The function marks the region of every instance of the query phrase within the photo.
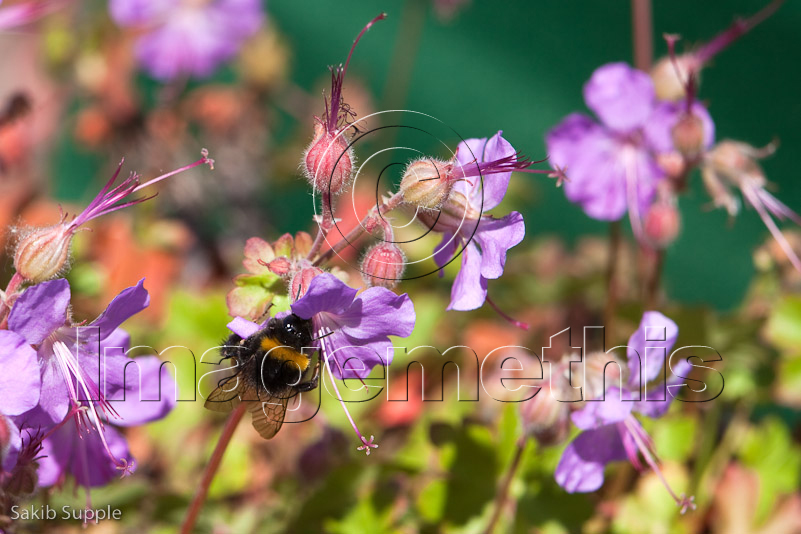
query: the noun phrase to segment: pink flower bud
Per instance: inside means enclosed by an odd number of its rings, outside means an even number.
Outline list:
[[[430,158],[424,158],[412,162],[406,169],[400,185],[400,191],[405,202],[425,209],[436,209],[442,206],[449,196],[455,182],[452,176],[452,163],[442,161]]]
[[[671,131],[674,148],[688,159],[692,159],[698,156],[704,148],[704,126],[702,120],[694,114],[683,114]]]
[[[367,286],[378,286],[390,289],[394,288],[402,278],[405,267],[406,259],[404,254],[400,248],[392,243],[384,242],[376,245],[367,251],[362,261],[361,268],[363,280]]]
[[[520,411],[525,431],[533,436],[544,445],[554,445],[565,440],[569,432],[569,409],[568,404],[555,398],[550,386],[543,386],[534,398],[521,403]]]
[[[27,281],[35,284],[48,280],[54,277],[67,266],[70,255],[70,247],[75,228],[68,224],[61,223],[49,227],[37,228],[28,231],[18,242],[14,256],[14,267],[17,273]]]
[[[644,233],[649,242],[654,246],[661,249],[666,247],[673,243],[678,235],[680,230],[680,215],[676,206],[668,203],[658,202],[651,206],[646,216],[644,226]]]
[[[304,156],[304,172],[309,182],[318,193],[325,194],[337,195],[349,184],[352,176],[353,162],[354,158],[352,148],[348,146],[348,141],[344,135],[338,135],[327,131],[323,124],[315,123],[315,135]]]
[[[685,161],[681,154],[672,150],[671,152],[661,153],[656,156],[657,165],[659,165],[669,178],[675,179],[681,177],[685,170]]]
[[[313,278],[324,272],[316,267],[305,267],[295,274],[292,278],[290,284],[290,300],[294,302],[301,298],[307,291]]]

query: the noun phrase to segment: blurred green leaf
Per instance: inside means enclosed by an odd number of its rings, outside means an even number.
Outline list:
[[[786,350],[801,351],[801,297],[797,296],[786,296],[774,307],[768,319],[766,327],[766,333],[770,341],[778,347]]]

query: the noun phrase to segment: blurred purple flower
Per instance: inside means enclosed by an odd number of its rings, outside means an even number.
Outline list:
[[[607,221],[618,220],[628,211],[633,230],[639,238],[641,230],[641,220],[653,200],[657,183],[666,176],[655,160],[655,155],[673,151],[672,130],[686,109],[681,104],[656,100],[653,83],[648,74],[632,68],[624,63],[610,63],[598,68],[584,87],[584,98],[587,105],[599,117],[600,123],[581,113],[570,114],[546,135],[549,156],[556,167],[565,167],[569,179],[565,185],[565,193],[570,201],[579,204],[590,217]],[[714,125],[706,109],[695,102],[690,111],[702,121],[705,148],[711,146],[714,140]]]
[[[636,468],[641,469],[640,455],[657,474],[671,495],[682,508],[682,513],[689,507],[694,507],[692,500],[684,495],[678,496],[673,492],[660,471],[652,440],[632,414],[636,412],[655,418],[665,414],[673,398],[671,391],[665,391],[665,400],[654,400],[641,396],[643,383],[653,383],[671,386],[678,385],[692,366],[684,359],[672,369],[674,376],[667,380],[660,380],[660,376],[664,377],[666,359],[678,336],[678,327],[673,321],[660,313],[651,311],[644,314],[638,329],[629,339],[627,354],[628,358],[629,376],[622,390],[616,385],[607,387],[603,400],[586,401],[583,407],[572,414],[572,422],[583,431],[566,448],[556,469],[555,476],[557,483],[570,493],[595,491],[603,485],[605,465],[610,462],[628,459]],[[656,385],[646,390],[650,392],[657,389]]]
[[[487,298],[487,280],[499,278],[503,273],[507,251],[522,241],[525,235],[525,227],[522,215],[516,211],[498,219],[484,213],[498,206],[505,196],[513,170],[521,170],[530,164],[521,165],[514,148],[501,135],[501,130],[493,138],[469,139],[459,144],[454,165],[454,174],[460,179],[455,185],[438,218],[434,223],[433,230],[443,233],[443,239],[434,252],[434,260],[441,269],[449,262],[459,247],[463,247],[461,254],[461,268],[452,286],[451,301],[447,309],[465,311],[481,307]]]
[[[229,60],[238,52],[245,40],[256,32],[263,23],[264,15],[261,0],[110,0],[111,17],[121,26],[143,28],[146,32],[139,36],[136,45],[136,54],[139,61],[151,75],[162,80],[171,80],[183,76],[202,78],[208,77],[223,63]]]

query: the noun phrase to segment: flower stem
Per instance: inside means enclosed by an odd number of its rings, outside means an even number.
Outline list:
[[[634,55],[634,64],[637,69],[644,71],[648,71],[651,67],[653,52],[653,37],[651,0],[631,0],[632,12],[633,37]]]
[[[607,292],[606,303],[604,313],[604,325],[610,333],[614,333],[614,325],[615,315],[618,297],[617,293],[617,274],[621,244],[621,227],[619,221],[612,221],[609,225],[609,246],[606,278]]]
[[[665,255],[665,250],[654,250],[643,246],[643,250],[650,264],[650,275],[648,278],[645,295],[645,304],[647,310],[657,309],[660,285]]]
[[[18,290],[24,281],[23,277],[17,273],[14,273],[2,295],[2,302],[0,302],[0,329],[6,329],[7,327],[9,313],[14,300],[16,300]]]
[[[514,456],[504,476],[495,499],[494,510],[490,520],[485,530],[485,534],[492,534],[502,513],[508,497],[509,489],[521,462],[527,443],[527,437],[523,436],[518,440]]]
[[[707,62],[724,49],[775,13],[781,7],[785,0],[774,0],[752,16],[746,19],[736,19],[730,27],[719,34],[708,43],[700,48],[696,55],[701,64]]]
[[[372,208],[368,214],[349,232],[345,235],[327,251],[318,257],[314,262],[314,266],[318,266],[324,263],[348,246],[352,245],[354,241],[358,239],[365,230],[365,227],[371,218],[376,217],[376,215],[380,216],[396,208],[403,200],[402,195],[398,192],[393,195],[383,203]]]
[[[219,467],[226,449],[234,433],[246,410],[246,403],[240,403],[240,405],[231,413],[219,438],[209,462],[206,467],[200,484],[194,496],[181,528],[181,534],[191,534],[194,530],[194,525],[206,499],[210,485]]]

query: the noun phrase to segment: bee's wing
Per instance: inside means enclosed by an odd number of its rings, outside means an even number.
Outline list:
[[[228,412],[234,409],[240,402],[240,393],[242,382],[236,375],[222,379],[218,384],[218,387],[214,389],[205,402],[204,407],[212,411],[223,412]]]
[[[284,421],[289,398],[272,397],[263,393],[260,395],[261,401],[249,401],[248,411],[251,413],[253,426],[264,439],[271,439],[278,433]]]

